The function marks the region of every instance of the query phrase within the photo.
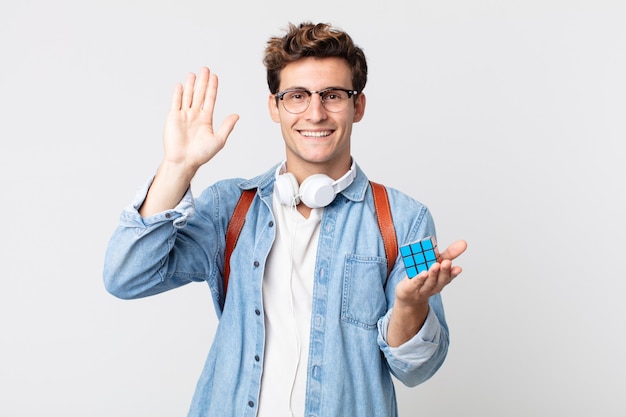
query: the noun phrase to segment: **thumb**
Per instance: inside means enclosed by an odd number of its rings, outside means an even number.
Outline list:
[[[230,135],[236,123],[239,119],[239,115],[235,114],[231,114],[223,121],[218,130],[217,133],[218,136],[224,138],[224,140]]]
[[[463,240],[458,240],[450,245],[444,252],[439,255],[443,259],[453,260],[462,254],[466,250],[467,246],[467,242]]]

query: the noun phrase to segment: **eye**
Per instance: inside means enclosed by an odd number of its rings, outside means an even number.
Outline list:
[[[306,101],[307,97],[307,95],[304,91],[300,90],[295,90],[297,91],[292,91],[288,93],[284,96],[284,99],[293,102]]]
[[[323,94],[323,100],[326,101],[340,101],[346,98],[347,98],[347,94],[343,91],[339,90],[330,90],[324,93]]]

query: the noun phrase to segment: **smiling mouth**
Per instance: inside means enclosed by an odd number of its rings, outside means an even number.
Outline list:
[[[332,131],[328,130],[326,131],[299,131],[299,132],[302,136],[316,138],[320,138],[329,136],[334,132]]]

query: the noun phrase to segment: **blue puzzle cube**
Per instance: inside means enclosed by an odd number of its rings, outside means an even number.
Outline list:
[[[436,240],[432,235],[419,241],[408,244],[400,247],[400,252],[403,259],[406,271],[409,278],[413,278],[423,271],[428,270],[434,263],[438,261],[439,255]]]

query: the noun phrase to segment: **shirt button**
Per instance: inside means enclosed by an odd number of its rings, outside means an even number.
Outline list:
[[[268,224],[269,227],[273,227],[274,223],[273,221],[270,221]]]
[[[259,363],[260,359],[259,355],[255,355],[254,358],[257,363],[258,361]]]
[[[249,407],[254,407],[254,402],[253,401],[249,401],[248,403]]]
[[[255,266],[253,267],[259,267],[260,264],[259,261],[254,261],[253,265]]]
[[[170,214],[169,212],[165,214],[165,216],[167,219],[171,218],[172,214],[171,216],[171,212]]]
[[[255,313],[258,317],[261,313],[259,309],[255,309]]]

